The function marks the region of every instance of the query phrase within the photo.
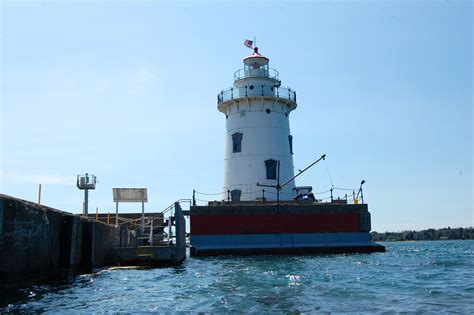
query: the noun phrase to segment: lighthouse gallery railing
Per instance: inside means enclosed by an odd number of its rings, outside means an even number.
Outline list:
[[[279,73],[276,69],[265,67],[267,68],[264,67],[256,69],[250,68],[243,68],[236,71],[235,70],[234,77],[234,81],[235,81],[248,78],[257,78],[255,77],[264,78],[268,78],[272,79],[279,80]]]
[[[290,101],[296,102],[296,92],[289,88],[285,87],[280,87],[265,85],[251,86],[237,87],[230,88],[222,91],[217,95],[218,101],[218,105],[225,101],[240,98],[247,97],[251,97],[262,96],[260,97],[271,96],[286,99]]]

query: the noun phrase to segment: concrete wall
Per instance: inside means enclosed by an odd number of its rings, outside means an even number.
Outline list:
[[[62,213],[58,211],[50,211],[49,209],[39,208],[33,204],[13,199],[0,196],[0,207],[3,213],[2,224],[2,232],[0,236],[0,285],[3,287],[17,287],[36,279],[48,277],[53,275],[54,271],[58,270],[60,251],[60,236],[62,217]]]
[[[81,218],[72,214],[43,206],[39,207],[34,203],[0,194],[0,288],[17,288],[29,285],[39,280],[61,277],[84,272],[90,272],[92,268],[116,263],[112,252],[119,242],[119,230],[113,226]]]
[[[59,267],[64,270],[65,270],[70,274],[75,274],[81,272],[82,266],[81,267],[82,250],[83,228],[83,222],[78,216],[68,215],[63,215],[62,221],[60,239],[61,244],[60,248]]]
[[[94,229],[93,241],[94,247],[94,252],[92,264],[93,267],[98,267],[106,265],[110,265],[115,264],[114,254],[114,250],[120,246],[120,231],[118,228],[98,222],[88,222],[93,225]]]

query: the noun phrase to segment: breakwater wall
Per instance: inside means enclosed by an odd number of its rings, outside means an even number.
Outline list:
[[[114,252],[124,238],[119,228],[76,215],[9,196],[0,194],[0,289],[12,289],[19,288],[33,284],[41,280],[55,279],[83,273],[90,273],[93,268],[114,264],[116,260]]]

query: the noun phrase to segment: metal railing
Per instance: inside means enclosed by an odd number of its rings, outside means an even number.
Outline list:
[[[284,87],[279,87],[267,85],[261,85],[255,86],[251,85],[249,86],[239,87],[235,87],[224,90],[219,93],[217,97],[218,99],[218,105],[226,101],[246,97],[253,97],[258,96],[265,97],[271,96],[288,100],[292,101],[296,103],[296,92],[290,88]]]
[[[243,68],[236,71],[235,70],[234,77],[234,81],[235,81],[247,78],[268,78],[272,79],[279,80],[279,72],[275,69],[271,68],[267,68],[249,69]]]
[[[164,214],[171,211],[171,215],[174,215],[174,210],[173,212],[175,206],[175,202],[178,202],[180,205],[184,203],[189,204],[190,207],[191,205],[191,199],[180,199],[174,202],[163,210],[162,209],[161,213]]]
[[[190,199],[179,199],[170,205],[160,212],[163,215],[167,213],[168,215],[167,225],[168,231],[163,230],[165,236],[164,238],[164,242],[170,243],[174,242],[172,240],[176,238],[176,228],[173,222],[174,222],[175,218],[175,207],[177,202],[180,206],[183,204],[188,204],[190,210],[192,200]]]

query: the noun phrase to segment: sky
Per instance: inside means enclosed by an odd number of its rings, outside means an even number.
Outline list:
[[[356,189],[364,179],[364,198],[372,215],[372,229],[379,232],[448,227],[474,226],[473,165],[473,3],[469,1],[303,1],[189,2],[151,1],[1,1],[1,133],[0,192],[27,200],[38,201],[38,184],[42,184],[42,204],[74,213],[82,212],[83,192],[76,187],[76,175],[87,173],[98,176],[97,188],[89,194],[89,212],[113,212],[112,187],[147,187],[149,201],[145,206],[145,211],[160,211],[180,198],[191,198],[193,189],[207,193],[221,192],[223,180],[225,116],[217,110],[217,93],[233,85],[233,72],[243,67],[242,59],[252,52],[242,44],[244,39],[256,37],[259,50],[280,73],[281,84],[297,91],[298,107],[290,116],[295,168],[302,169],[326,153],[326,163],[317,164],[297,179],[297,186],[311,185],[316,193],[332,187]],[[141,212],[139,204],[120,204],[120,211]],[[199,195],[199,199],[208,200],[215,196]],[[343,197],[346,192],[341,190],[334,195]],[[317,194],[318,198],[326,198],[329,194]]]

